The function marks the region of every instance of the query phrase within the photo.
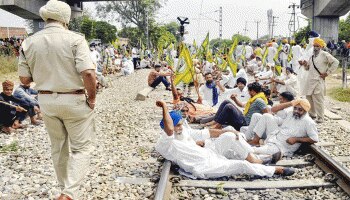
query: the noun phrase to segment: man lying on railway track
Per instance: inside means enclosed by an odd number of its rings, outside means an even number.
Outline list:
[[[163,118],[160,125],[163,130],[162,134],[156,145],[156,150],[165,158],[173,162],[174,162],[187,172],[192,173],[193,176],[201,178],[213,178],[241,174],[245,174],[271,177],[274,174],[279,174],[287,176],[294,174],[295,170],[291,168],[278,167],[272,166],[266,166],[261,164],[251,163],[245,160],[229,160],[229,159],[210,148],[204,148],[198,145],[192,137],[184,130],[182,125],[183,121],[181,115],[175,111],[169,112],[166,103],[163,101],[157,101],[156,105],[162,108],[163,112]],[[236,137],[237,132],[229,132],[224,134],[225,135],[230,134]]]

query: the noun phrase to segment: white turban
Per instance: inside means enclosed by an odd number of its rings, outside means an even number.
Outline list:
[[[68,24],[70,20],[71,14],[71,10],[70,6],[66,3],[61,1],[55,0],[49,0],[46,5],[41,7],[39,11],[40,15],[44,21],[47,21],[48,19],[52,19],[63,23]]]

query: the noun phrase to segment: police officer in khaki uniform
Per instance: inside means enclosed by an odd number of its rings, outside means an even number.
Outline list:
[[[55,0],[49,0],[47,4],[40,9],[40,15],[46,23],[45,28],[25,40],[22,44],[22,49],[20,53],[19,64],[18,68],[20,79],[23,84],[27,84],[33,81],[36,83],[35,87],[39,92],[38,98],[40,107],[42,110],[44,121],[48,131],[51,142],[52,157],[55,170],[59,184],[62,190],[59,200],[70,199],[78,199],[78,193],[79,187],[84,177],[88,171],[91,151],[93,150],[93,140],[95,132],[94,121],[94,111],[96,88],[96,79],[95,68],[90,57],[90,51],[84,36],[67,30],[67,24],[69,23],[71,12],[69,5],[63,2]]]

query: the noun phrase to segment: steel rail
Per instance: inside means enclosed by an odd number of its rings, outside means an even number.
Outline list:
[[[323,170],[327,172],[333,173],[338,179],[336,182],[346,193],[350,195],[350,171],[343,166],[338,162],[335,160],[323,150],[319,147],[313,144],[314,145],[310,145],[311,152],[313,153],[320,162],[315,161],[318,166]]]
[[[163,166],[160,179],[158,184],[154,199],[157,200],[164,200],[167,195],[166,196],[167,190],[167,186],[169,182],[169,176],[170,174],[171,162],[167,160],[163,163]]]
[[[323,150],[319,147],[315,145],[309,145],[309,152],[313,154],[315,159],[314,161],[316,165],[320,167],[324,171],[333,174],[336,178],[333,182],[343,189],[346,193],[350,195],[350,171],[343,166],[329,155]],[[163,165],[160,179],[157,188],[154,200],[163,200],[168,199],[169,195],[169,184],[171,184],[169,181],[170,175],[171,161],[166,160]]]

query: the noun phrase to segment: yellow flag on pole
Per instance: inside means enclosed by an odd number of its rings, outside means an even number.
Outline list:
[[[262,59],[263,65],[267,64],[266,63],[266,58],[268,54],[268,47],[265,46],[263,52],[264,50],[264,53]]]
[[[193,80],[193,76],[195,73],[195,71],[193,65],[192,59],[190,55],[190,53],[188,49],[184,44],[181,49],[181,54],[180,52],[178,63],[177,70],[175,73],[174,85],[178,85],[181,81],[187,84],[191,82]]]
[[[274,57],[273,59],[275,62],[275,67],[277,75],[280,76],[282,72],[282,67],[280,61],[279,62],[278,58],[282,49],[282,44],[280,44],[277,50],[277,52]]]
[[[227,56],[228,63],[231,71],[232,71],[234,77],[236,76],[237,70],[237,62],[235,62],[233,57],[234,51],[238,43],[238,38],[235,38],[233,43],[231,47]]]

